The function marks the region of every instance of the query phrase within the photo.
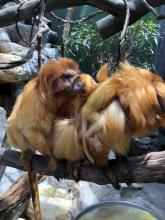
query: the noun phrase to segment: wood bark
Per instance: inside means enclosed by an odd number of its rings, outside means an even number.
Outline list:
[[[19,178],[19,179],[9,190],[0,197],[0,219],[2,220],[9,219],[7,220],[15,218],[16,216],[19,217],[22,213],[26,205],[30,198],[30,191],[28,181],[28,177],[26,174]],[[19,210],[14,213],[13,212],[18,207],[19,205]]]
[[[101,34],[102,38],[106,39],[105,38],[112,35],[117,32],[121,30],[123,25],[123,21],[124,21],[123,17],[125,13],[125,6],[123,0],[78,0],[80,1],[74,0],[48,0],[46,6],[46,12],[52,11],[52,10],[78,6],[83,5],[90,5],[98,8],[104,11],[106,11],[111,14],[100,20],[97,24],[98,29]],[[0,10],[0,27],[1,27],[12,24],[17,21],[28,19],[35,15],[37,9],[40,3],[40,0],[32,0],[25,3],[20,7],[19,5],[18,5],[6,8],[7,9]],[[130,20],[130,24],[136,21],[148,12],[148,10],[141,1],[133,0],[129,0],[128,2],[130,9],[131,15]],[[147,2],[152,5],[151,6],[155,7],[160,5],[165,4],[164,0],[147,0]]]
[[[132,176],[133,182],[140,183],[150,183],[152,182],[165,183],[165,150],[160,152],[154,152],[146,154],[141,156],[133,157],[128,158],[128,169]],[[101,185],[110,184],[110,181],[104,173],[102,169],[94,166],[86,165],[82,165],[80,168],[80,180],[91,182]],[[0,164],[6,166],[10,166],[24,171],[22,162],[20,159],[20,152],[11,150],[0,150]],[[37,172],[43,175],[55,176],[56,178],[56,173],[52,172],[52,170],[48,168],[48,165],[44,157],[40,155],[33,155],[31,163],[32,165],[32,169]],[[119,174],[118,179],[120,183],[125,182],[125,176]],[[112,161],[112,167],[115,167],[117,170],[118,164],[117,159]],[[61,171],[66,174],[66,167],[61,163]],[[65,175],[65,178],[69,179],[68,175]]]
[[[125,14],[125,9],[124,4],[120,4],[121,9],[117,14],[111,13],[107,16],[103,18],[96,23],[97,28],[103,40],[113,35],[123,29],[123,25]],[[129,8],[130,12],[130,16],[129,25],[131,25],[142,17],[149,12],[149,10],[144,4],[142,1],[130,0],[128,0]],[[152,7],[156,7],[165,4],[165,1],[161,0],[156,1],[152,0],[147,0],[147,1]]]
[[[0,197],[0,219],[3,220],[15,220],[19,218],[27,206],[29,202],[31,195],[30,189],[28,181],[28,176],[29,175],[25,174],[24,175],[20,177],[14,185],[5,193]],[[37,179],[39,182],[42,178],[42,176],[40,174]]]

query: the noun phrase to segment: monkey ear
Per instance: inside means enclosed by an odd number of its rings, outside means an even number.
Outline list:
[[[102,82],[106,80],[107,78],[108,80],[108,76],[109,68],[108,63],[107,63],[103,65],[99,70],[96,76],[97,80],[100,82]]]

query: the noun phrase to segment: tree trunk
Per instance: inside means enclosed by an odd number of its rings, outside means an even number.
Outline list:
[[[140,183],[151,183],[156,182],[161,183],[165,183],[165,150],[160,152],[154,152],[146,154],[141,156],[133,157],[128,158],[128,165],[127,163],[129,173],[131,173],[133,182]],[[102,185],[111,183],[110,181],[104,173],[102,169],[94,166],[80,166],[80,180],[91,182]],[[10,166],[22,170],[24,170],[22,162],[20,159],[20,152],[11,150],[0,150],[0,165]],[[45,158],[40,155],[33,155],[31,162],[33,170],[43,175],[54,176],[56,177],[56,173],[55,173],[49,168]],[[126,181],[124,176],[119,174],[118,179],[121,183]],[[117,169],[118,165],[118,161],[113,159],[113,166]],[[66,167],[61,163],[61,168],[66,174]],[[66,180],[70,177],[66,175]]]

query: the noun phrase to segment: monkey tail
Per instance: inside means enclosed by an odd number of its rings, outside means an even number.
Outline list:
[[[107,79],[108,79],[109,66],[108,63],[105,63],[99,70],[96,76],[96,77],[98,81],[98,82],[102,82],[106,80]]]
[[[37,178],[38,180],[36,172],[30,171],[30,172],[28,171],[29,180],[29,184],[30,186],[32,199],[34,211],[34,214],[35,220],[42,220],[41,213],[40,205],[39,196],[38,183]]]
[[[42,220],[41,213],[39,198],[38,184],[38,180],[42,178],[42,175],[39,175],[37,176],[36,172],[32,171],[31,168],[30,163],[33,152],[32,150],[28,149],[22,153],[22,158],[24,165],[25,170],[28,172],[29,185],[31,193],[33,206],[34,210],[34,214],[35,220]]]
[[[86,138],[86,135],[85,137],[87,130],[87,121],[86,120],[82,120],[82,143],[85,154],[91,163],[94,164],[95,162],[90,152]]]

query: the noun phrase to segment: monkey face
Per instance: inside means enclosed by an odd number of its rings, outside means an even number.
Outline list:
[[[74,92],[81,93],[85,95],[89,95],[90,94],[97,88],[97,84],[96,82],[90,75],[86,74],[79,74],[81,75],[77,75],[74,80],[72,89],[73,91]]]
[[[62,92],[72,93],[73,89],[73,85],[75,76],[78,74],[77,72],[71,69],[67,69],[65,73],[64,73],[58,78],[53,80],[52,83],[52,92],[53,90],[55,95],[56,94]]]
[[[66,94],[73,93],[73,83],[76,76],[80,74],[80,70],[78,64],[72,60],[70,59],[65,58],[61,58],[58,60],[52,60],[42,66],[41,70],[39,72],[38,76],[40,89],[45,95],[46,96],[52,96],[65,92]]]

